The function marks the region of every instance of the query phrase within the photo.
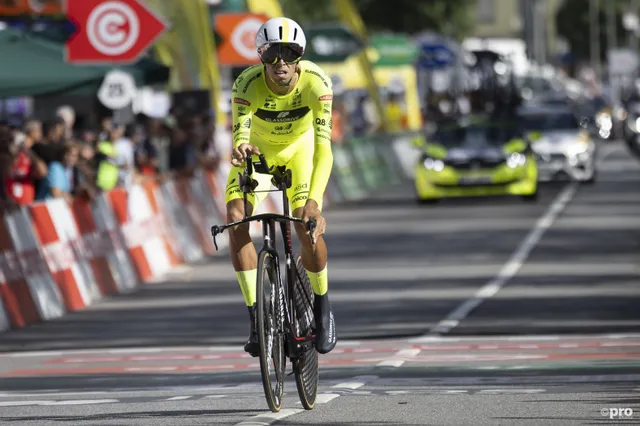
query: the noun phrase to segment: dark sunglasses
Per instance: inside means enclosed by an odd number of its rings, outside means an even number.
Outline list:
[[[293,64],[299,62],[303,53],[302,47],[297,44],[291,43],[277,43],[275,44],[268,44],[259,49],[258,53],[262,62],[266,64],[276,64],[281,59],[288,64]]]

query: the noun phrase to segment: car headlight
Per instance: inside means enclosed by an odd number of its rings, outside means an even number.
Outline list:
[[[612,128],[612,118],[608,113],[602,112],[597,115],[596,120],[597,125],[601,128],[608,130]]]
[[[508,155],[506,163],[507,163],[508,167],[512,168],[516,168],[525,164],[527,159],[525,155],[521,153],[513,153]]]
[[[423,164],[426,169],[436,171],[438,172],[443,170],[444,168],[444,162],[441,160],[431,158],[427,157],[426,159],[425,157]]]

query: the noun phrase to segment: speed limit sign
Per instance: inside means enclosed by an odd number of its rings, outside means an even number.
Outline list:
[[[106,107],[112,110],[116,110],[124,108],[132,103],[137,93],[135,81],[131,75],[125,72],[119,70],[115,70],[108,73],[105,77],[99,90],[97,95],[100,102]]]

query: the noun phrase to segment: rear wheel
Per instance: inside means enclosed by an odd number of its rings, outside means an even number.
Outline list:
[[[283,397],[285,370],[285,357],[283,339],[283,319],[280,293],[282,290],[278,282],[276,259],[269,253],[264,251],[259,254],[256,287],[256,314],[257,328],[260,350],[260,363],[263,386],[267,403],[272,412],[277,412],[281,410]]]
[[[318,369],[318,354],[314,346],[310,344],[304,346],[301,350],[300,354],[293,362],[293,368],[299,397],[303,407],[308,410],[313,409],[316,401],[319,380]],[[294,295],[293,295],[295,314],[295,325],[298,336],[311,336],[315,330],[314,309],[313,311],[314,295],[313,290],[299,256],[296,260],[297,275],[294,285]]]

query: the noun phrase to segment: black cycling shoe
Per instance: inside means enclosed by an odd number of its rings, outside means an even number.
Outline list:
[[[250,335],[248,340],[244,346],[244,351],[248,353],[253,357],[258,357],[260,352],[258,335],[256,327],[256,305],[254,305],[247,307],[249,311],[250,321]]]
[[[329,302],[328,294],[325,294],[321,296],[314,294],[314,312],[316,324],[316,333],[315,344],[317,352],[321,354],[329,353],[335,346],[337,342],[337,338],[334,319]]]

